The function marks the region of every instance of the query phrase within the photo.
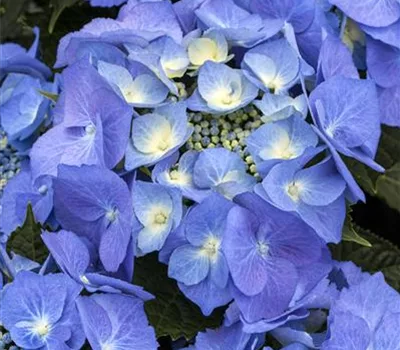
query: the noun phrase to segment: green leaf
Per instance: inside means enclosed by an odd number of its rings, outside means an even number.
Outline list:
[[[39,223],[35,222],[35,220],[31,204],[28,204],[25,221],[23,225],[15,230],[10,236],[7,243],[7,250],[8,252],[12,251],[16,253],[39,263],[43,263],[48,255],[48,251],[40,236],[41,235],[42,227]]]
[[[57,102],[59,96],[58,94],[54,94],[43,90],[38,90],[40,94],[52,101],[55,102]]]
[[[75,4],[79,0],[51,0],[50,3],[53,8],[53,9],[48,28],[49,33],[52,33],[54,29],[56,23],[60,15],[63,11],[66,8],[71,6]]]
[[[372,247],[365,247],[353,242],[347,242],[343,241],[337,245],[331,245],[331,249],[334,259],[341,261],[352,261],[366,271],[373,273],[380,271],[384,274],[387,282],[394,288],[400,292],[400,249],[392,243],[374,234],[355,225],[356,232],[361,232],[363,237],[369,241],[372,245]]]
[[[150,322],[155,329],[157,337],[168,336],[175,340],[183,336],[188,340],[194,337],[199,331],[203,331],[207,328],[216,328],[221,325],[225,308],[223,307],[216,309],[211,315],[207,317],[203,315],[199,307],[186,298],[180,291],[175,280],[169,279],[167,275],[167,266],[158,262],[156,254],[150,254],[135,260],[135,274],[134,283],[143,286],[146,290],[154,295],[157,299],[146,302],[145,309]]]
[[[370,242],[360,235],[358,233],[355,228],[355,224],[353,222],[350,214],[352,210],[351,207],[348,207],[347,212],[346,218],[343,229],[342,235],[342,239],[345,241],[354,242],[358,244],[363,246],[370,247],[372,246]]]
[[[383,200],[391,207],[400,212],[400,128],[391,128],[383,125],[382,130],[382,134],[377,154],[376,161],[383,166],[387,171],[383,174],[378,173],[357,161],[346,157],[345,161],[356,180],[359,184],[366,192]]]

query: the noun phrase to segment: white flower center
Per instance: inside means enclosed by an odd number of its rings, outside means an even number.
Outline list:
[[[168,216],[161,212],[159,213],[157,213],[154,218],[154,223],[160,225],[162,225],[166,223],[168,218]]]
[[[96,127],[92,124],[88,124],[85,128],[86,135],[90,135],[88,136],[94,135],[96,131]]]
[[[292,200],[296,202],[298,201],[300,197],[301,187],[300,185],[294,182],[290,184],[289,184],[287,188],[287,192],[289,196],[290,196]]]
[[[269,246],[265,242],[259,241],[257,243],[257,251],[260,255],[264,257],[268,254],[269,250]]]
[[[105,215],[108,221],[113,222],[115,221],[118,216],[118,210],[115,208],[107,210]]]
[[[32,329],[33,332],[41,337],[46,337],[50,331],[51,330],[51,326],[47,320],[46,318],[41,318],[34,323]]]
[[[47,193],[48,189],[49,188],[45,185],[43,185],[39,187],[38,192],[43,195],[45,195]]]
[[[201,252],[209,257],[210,261],[213,262],[217,259],[218,254],[221,243],[220,239],[214,236],[210,236],[206,241],[202,247]]]

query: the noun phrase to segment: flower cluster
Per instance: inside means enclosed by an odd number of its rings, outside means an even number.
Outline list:
[[[1,174],[0,255],[1,279],[0,320],[4,333],[0,342],[25,349],[81,349],[86,340],[93,349],[157,349],[157,339],[144,311],[144,302],[155,297],[132,282],[135,257],[157,252],[159,261],[168,265],[168,276],[176,281],[182,293],[209,316],[217,307],[228,305],[222,327],[199,333],[190,349],[257,350],[265,347],[265,334],[272,335],[286,349],[399,349],[400,296],[386,284],[381,274],[363,274],[354,264],[333,262],[327,244],[341,241],[347,206],[366,199],[343,160],[344,155],[383,173],[383,167],[374,161],[381,133],[380,124],[400,126],[400,3],[396,0],[379,1],[373,6],[366,0],[181,0],[173,4],[166,0],[130,0],[120,10],[117,18],[96,18],[79,31],[67,34],[59,43],[55,67],[64,69],[50,82],[51,71],[37,59],[39,33],[28,51],[14,44],[2,44],[0,102],[1,130]],[[28,203],[43,229],[41,240],[50,253],[42,265],[6,250],[6,244],[13,232],[24,223]],[[120,5],[123,1],[91,0],[92,6]]]

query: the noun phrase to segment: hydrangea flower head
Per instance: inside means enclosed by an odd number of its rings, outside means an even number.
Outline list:
[[[303,155],[306,149],[316,147],[318,142],[318,138],[311,126],[300,117],[296,115],[289,118],[272,123],[263,125],[255,131],[246,139],[247,149],[252,156],[256,164],[258,172],[265,175],[274,165],[280,162],[297,158]]]
[[[224,255],[222,251],[222,242],[226,233],[226,216],[234,204],[218,194],[214,193],[192,208],[182,222],[182,228],[173,235],[177,236],[182,233],[182,237],[175,237],[174,248],[169,259],[168,275],[179,282],[179,287],[186,296],[200,306],[204,314],[208,315],[217,307],[226,304],[232,299],[229,287],[229,269]]]
[[[132,123],[132,136],[130,140],[126,151],[125,168],[128,170],[132,170],[144,165],[147,166],[152,165],[175,152],[190,136],[193,130],[188,124],[188,118],[186,112],[186,106],[184,102],[172,103],[158,108],[152,113],[135,118]]]
[[[219,193],[230,199],[241,192],[252,191],[256,181],[254,177],[250,175],[246,172],[246,166],[240,157],[240,156],[223,148],[211,148],[201,152],[194,166],[193,179],[195,184],[199,189],[208,190],[210,189]]]
[[[1,319],[5,328],[10,331],[12,339],[19,347],[31,349],[40,349],[47,350],[69,348],[79,350],[83,344],[85,337],[83,332],[75,302],[81,290],[80,286],[67,276],[63,274],[37,275],[31,272],[22,271],[17,276],[15,280],[3,290],[0,309]]]
[[[23,169],[14,177],[8,183],[1,198],[1,206],[7,209],[0,212],[0,225],[1,231],[8,235],[12,233],[16,228],[24,223],[28,204],[30,202],[36,220],[41,223],[44,224],[51,214],[53,207],[53,196],[52,179],[47,176],[40,177],[36,181],[32,181],[31,172],[28,166],[24,165]]]
[[[115,272],[127,254],[127,249],[131,236],[131,226],[132,204],[128,187],[116,174],[109,170],[93,166],[87,166],[77,167],[61,165],[54,183],[55,200],[54,205],[57,219],[64,228],[86,237],[99,249],[100,258],[107,271]]]
[[[323,238],[327,242],[339,242],[341,238],[341,234],[346,212],[344,193],[346,187],[346,183],[337,171],[334,163],[332,159],[328,158],[323,161],[315,165],[303,169],[304,162],[295,160],[277,165],[268,174],[262,182],[262,189],[256,190],[259,193],[271,203],[284,211],[290,211],[295,212]]]
[[[339,171],[349,184],[353,198],[364,199],[364,195],[352,178],[336,151],[356,159],[366,164],[375,170],[382,172],[383,168],[373,161],[377,148],[380,135],[380,123],[379,106],[375,84],[369,80],[360,80],[352,79],[341,76],[336,76],[320,84],[310,95],[310,101],[316,124],[321,131],[317,133],[327,144],[330,149]]]
[[[279,210],[269,205],[261,198],[254,194],[245,193],[236,197],[235,201],[243,205],[231,208],[227,220],[227,234],[223,242],[223,250],[236,288],[233,293],[234,298],[245,319],[250,322],[276,317],[286,310],[295,292],[299,277],[298,267],[314,263],[321,257],[323,244],[319,238],[312,229],[295,216]]]
[[[242,62],[242,68],[245,76],[260,88],[265,91],[273,90],[277,92],[286,90],[296,83],[300,69],[300,61],[298,55],[288,42],[284,39],[272,41],[259,45],[252,49],[246,52]]]
[[[122,159],[129,140],[129,129],[133,112],[129,106],[115,93],[109,85],[86,59],[82,59],[64,71],[63,76],[64,94],[58,112],[62,117],[62,122],[43,134],[34,145],[30,153],[32,173],[34,178],[44,174],[57,175],[57,168],[58,164],[77,165],[97,165],[112,168]]]
[[[137,244],[140,251],[145,254],[153,251],[157,251],[161,249],[170,232],[174,230],[180,223],[182,216],[182,197],[178,190],[158,184],[140,181],[136,181],[132,189],[132,198],[135,215],[138,221],[138,228],[134,228],[138,233],[138,240]]]
[[[102,61],[98,61],[98,71],[110,84],[113,88],[126,102],[135,107],[155,107],[164,102],[168,94],[168,88],[156,77],[152,74],[144,73],[133,77],[129,70],[124,67]],[[135,66],[131,68],[134,70]]]
[[[240,70],[231,68],[223,64],[208,61],[199,69],[198,87],[188,101],[188,108],[195,111],[200,111],[217,114],[224,114],[232,112],[241,108],[249,104],[258,95],[258,88],[247,79]]]
[[[193,69],[197,69],[203,65],[207,61],[211,61],[219,63],[224,63],[230,60],[233,56],[228,54],[229,50],[228,44],[225,37],[220,30],[211,29],[204,32],[202,36],[189,39],[187,40],[189,41],[187,45],[188,56]]]

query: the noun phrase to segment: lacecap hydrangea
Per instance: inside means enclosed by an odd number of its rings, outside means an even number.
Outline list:
[[[144,302],[158,297],[132,283],[135,259],[148,254],[156,254],[187,299],[198,305],[205,316],[224,305],[226,309],[223,324],[217,329],[202,330],[188,345],[190,350],[219,349],[225,350],[268,349],[266,335],[274,337],[284,349],[368,349],[399,350],[400,296],[385,283],[382,274],[368,275],[352,264],[333,261],[327,244],[341,242],[347,207],[366,198],[343,159],[347,158],[383,173],[385,169],[375,161],[382,124],[400,127],[400,3],[396,0],[379,1],[373,6],[370,1],[258,0],[183,0],[172,3],[167,0],[129,1],[120,8],[117,18],[97,18],[61,38],[54,67],[63,71],[55,76],[38,58],[39,32],[29,51],[11,43],[2,45],[0,86],[1,162],[0,266],[1,272],[0,320],[3,334],[0,343],[26,349],[81,349],[86,340],[92,349],[158,349],[156,334],[145,313]],[[28,210],[43,227],[39,245],[49,253],[39,263],[10,251],[7,244],[16,229],[24,223]],[[124,1],[90,0],[92,6],[121,5]]]

